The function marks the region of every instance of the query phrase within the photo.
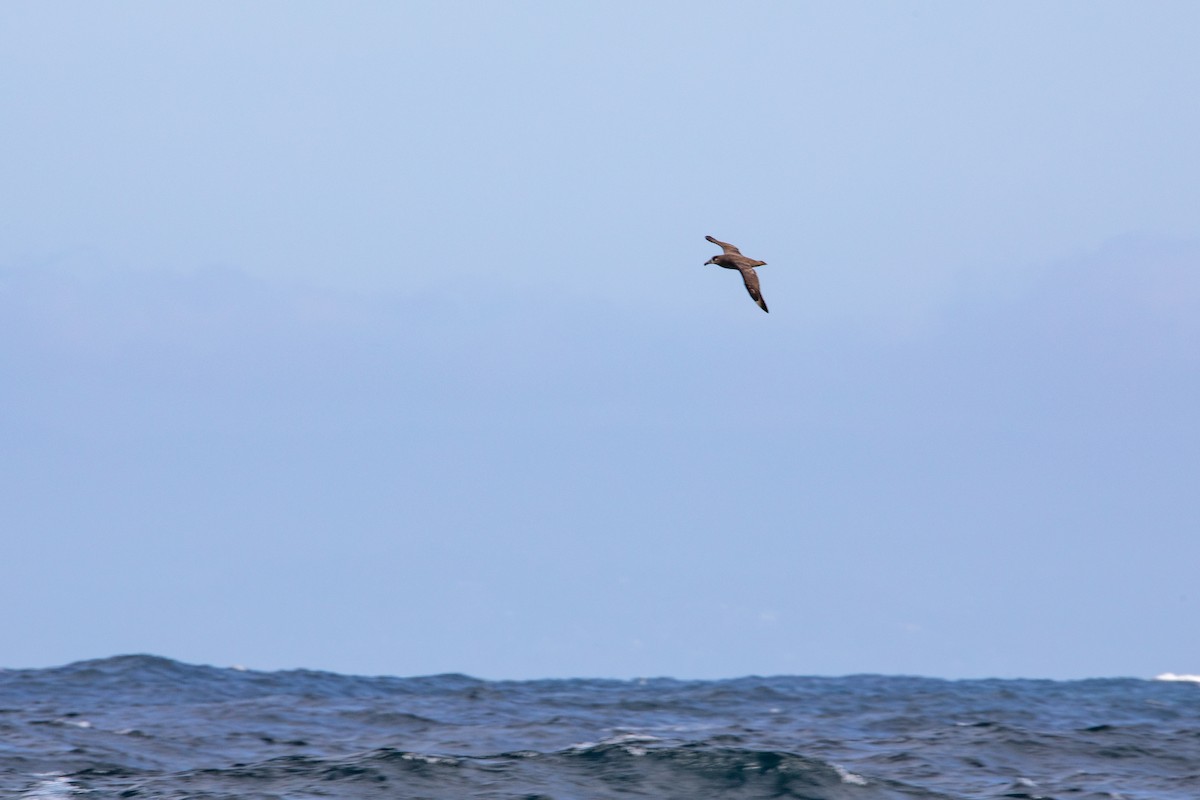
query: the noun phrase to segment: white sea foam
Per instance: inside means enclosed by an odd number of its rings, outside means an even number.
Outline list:
[[[653,735],[638,733],[621,733],[605,739],[603,743],[622,744],[632,742],[652,742],[661,741],[661,738]]]
[[[40,782],[21,795],[21,800],[47,800],[55,798],[67,798],[77,794],[81,790],[68,778],[54,772],[38,775],[47,779]]]
[[[859,775],[849,771],[837,764],[833,764],[832,766],[839,776],[843,783],[854,785],[865,786],[869,783],[867,779]]]
[[[632,733],[623,733],[608,737],[599,742],[582,742],[571,745],[566,749],[577,752],[588,750],[598,746],[607,745],[617,745],[630,754],[638,757],[646,754],[646,748],[637,746],[642,743],[646,744],[663,741],[660,737],[646,734]]]
[[[1200,674],[1177,674],[1168,672],[1156,676],[1154,680],[1167,681],[1200,683]]]
[[[647,752],[647,748],[639,745],[662,741],[664,741],[658,737],[646,734],[628,733],[612,737],[605,741],[620,745],[625,751],[631,755],[638,756],[644,756]]]
[[[411,761],[416,761],[432,765],[443,764],[455,765],[459,763],[458,759],[451,757],[440,756],[418,753],[406,752],[401,754],[401,759]]]

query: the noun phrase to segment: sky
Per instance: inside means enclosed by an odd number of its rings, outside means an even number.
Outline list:
[[[133,652],[197,663],[397,675],[460,672],[486,678],[892,674],[1066,679],[1200,671],[1200,415],[1200,5],[1190,2],[453,2],[80,3],[13,1],[0,6],[0,601],[0,667],[39,667]],[[756,257],[769,315],[754,306],[736,274],[711,265],[707,233]]]

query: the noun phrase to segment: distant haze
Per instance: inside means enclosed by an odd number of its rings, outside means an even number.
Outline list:
[[[950,677],[1146,676],[1200,670],[1196,578],[1200,557],[1200,77],[1200,6],[1190,3],[623,3],[580,9],[554,3],[257,3],[246,7],[117,2],[96,6],[18,2],[0,8],[0,99],[8,111],[0,160],[0,531],[0,666],[39,666],[140,651],[192,662],[398,674],[462,672],[484,677],[905,673]],[[755,308],[736,274],[709,265],[709,233],[756,257],[770,316]]]

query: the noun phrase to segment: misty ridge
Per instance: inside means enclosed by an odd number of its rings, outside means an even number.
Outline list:
[[[352,460],[355,446],[457,469],[463,460],[484,474],[519,463],[541,474],[561,459],[603,470],[648,451],[651,461],[622,469],[632,476],[660,459],[673,469],[723,451],[788,464],[802,451],[837,454],[817,460],[830,468],[896,476],[915,464],[960,462],[977,470],[1019,471],[1031,460],[1047,471],[1078,456],[1133,468],[1160,443],[1186,432],[1200,397],[1200,243],[1123,239],[1081,258],[1048,268],[1018,288],[971,290],[897,335],[888,321],[871,326],[806,320],[801,303],[819,300],[791,297],[765,325],[712,320],[683,302],[663,306],[635,294],[624,307],[577,296],[548,296],[500,281],[450,284],[449,291],[371,296],[267,281],[224,267],[185,274],[4,269],[0,274],[0,361],[11,382],[2,409],[25,428],[70,441],[169,443],[210,449],[223,441],[228,460],[257,446],[331,448]],[[603,452],[582,443],[599,431],[609,444]],[[1160,459],[1142,472],[1171,474],[1171,464]],[[1180,439],[1177,452],[1181,468],[1190,444]],[[448,449],[445,440],[465,434],[469,438]]]
[[[374,295],[266,280],[231,267],[212,267],[188,273],[127,269],[92,271],[82,261],[67,268],[0,266],[0,355],[30,378],[71,363],[169,376],[186,363],[219,383],[260,367],[259,380],[303,375],[307,370],[384,367],[457,368],[462,374],[486,375],[494,369],[539,380],[541,390],[556,378],[585,381],[590,372],[658,383],[650,373],[691,363],[698,369],[734,357],[743,330],[719,330],[688,304],[687,286],[680,287],[681,302],[646,297],[632,285],[629,299],[622,304],[511,283],[501,278],[456,280],[448,268],[444,289]],[[746,340],[801,360],[863,360],[864,373],[887,362],[909,366],[974,357],[993,366],[1043,366],[1169,371],[1194,368],[1200,358],[1200,243],[1125,237],[1081,257],[1045,267],[1014,285],[998,279],[956,291],[916,325],[893,336],[886,322],[810,321],[804,312],[821,298],[788,296],[782,321],[752,331]],[[778,267],[801,276],[811,264]],[[807,290],[792,274],[790,289]]]

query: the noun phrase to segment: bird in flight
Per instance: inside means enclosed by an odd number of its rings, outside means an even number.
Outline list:
[[[743,256],[736,246],[718,240],[711,236],[705,236],[706,240],[721,247],[724,253],[712,257],[705,264],[714,264],[727,269],[734,269],[740,272],[746,288],[752,298],[764,312],[768,312],[768,308],[762,297],[760,290],[759,280],[754,267],[766,265],[766,262],[751,259]]]

